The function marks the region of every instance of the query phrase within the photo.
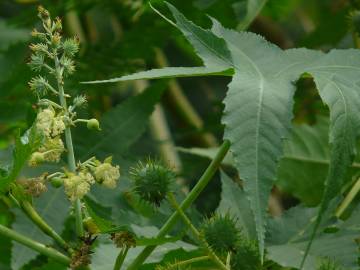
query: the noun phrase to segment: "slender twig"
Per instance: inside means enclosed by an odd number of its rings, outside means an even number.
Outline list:
[[[48,247],[43,244],[33,240],[6,227],[0,224],[0,234],[5,236],[17,242],[30,248],[31,249],[36,251],[65,265],[69,265],[71,259],[58,251],[52,248]]]
[[[180,207],[183,211],[187,209],[195,200],[207,185],[219,167],[223,159],[228,151],[230,146],[230,142],[226,139],[221,146],[218,152],[198,182],[184,200],[181,204]],[[139,269],[139,267],[146,259],[152,252],[156,248],[156,244],[152,246],[148,246],[139,254],[128,268],[128,270],[134,270]],[[174,212],[162,227],[158,233],[157,237],[164,237],[172,228],[176,223],[180,217],[178,212]]]
[[[38,213],[32,206],[29,202],[24,200],[25,201],[20,202],[20,206],[24,213],[29,217],[32,222],[46,234],[52,238],[63,248],[71,254],[73,252],[72,250],[62,237],[53,230],[43,219]]]
[[[339,218],[340,217],[341,217],[344,212],[356,196],[359,193],[360,189],[360,177],[353,186],[340,205],[337,210],[335,215]]]
[[[123,265],[123,263],[125,259],[129,249],[129,247],[124,247],[126,248],[122,249],[116,259],[116,261],[113,269],[116,270],[120,270],[122,265]]]
[[[226,266],[218,257],[209,246],[207,242],[201,237],[200,233],[192,223],[178,204],[175,197],[173,193],[169,193],[168,195],[168,199],[169,203],[173,206],[183,220],[184,222],[190,229],[196,237],[202,244],[209,256],[215,264],[217,264],[220,269],[227,270],[229,270]]]

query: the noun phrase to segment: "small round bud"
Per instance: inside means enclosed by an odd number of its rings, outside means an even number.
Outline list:
[[[61,37],[59,33],[56,33],[52,36],[51,41],[51,42],[54,47],[58,47],[60,45]]]
[[[101,233],[100,232],[100,231],[98,227],[95,223],[93,219],[90,217],[88,217],[83,220],[83,225],[84,223],[85,229],[92,235]]]
[[[58,177],[53,177],[53,179],[52,177],[50,181],[51,185],[55,188],[58,188],[62,186],[64,181],[63,180],[62,178]]]
[[[60,18],[58,17],[56,17],[54,23],[54,27],[55,31],[61,31],[62,29],[62,23]]]
[[[235,250],[236,246],[240,239],[240,233],[236,226],[236,221],[232,218],[227,214],[223,216],[215,215],[206,221],[204,225],[202,226],[201,231],[202,235],[206,241],[215,252],[222,255],[226,254]]]
[[[100,131],[101,130],[100,128],[99,121],[97,119],[93,118],[91,120],[90,118],[87,122],[87,128],[91,130],[96,130]]]
[[[46,10],[43,6],[39,5],[41,6],[38,6],[38,15],[42,20],[46,20],[49,19],[50,14],[48,10]]]
[[[130,173],[133,180],[134,186],[134,192],[138,194],[142,199],[154,205],[159,206],[162,201],[166,198],[167,193],[171,191],[171,185],[175,178],[175,173],[171,169],[157,161],[153,161],[149,159],[145,164],[139,162],[137,166],[133,168],[131,168]]]

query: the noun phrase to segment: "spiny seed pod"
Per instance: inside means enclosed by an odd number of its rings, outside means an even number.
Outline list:
[[[100,130],[98,131],[102,130],[100,128],[99,121],[97,119],[93,118],[94,119],[89,119],[87,123],[87,128],[91,130]]]
[[[171,189],[171,185],[175,178],[175,173],[169,168],[158,161],[149,160],[144,164],[140,161],[137,166],[130,169],[130,173],[134,183],[134,192],[138,194],[142,199],[148,202],[157,206],[160,206],[160,204],[165,198],[167,194]]]
[[[258,249],[257,245],[252,241],[244,239],[239,244],[234,251],[231,256],[231,269],[234,270],[261,270],[262,266]]]
[[[201,233],[203,237],[213,250],[217,253],[223,255],[231,251],[234,251],[238,242],[240,241],[240,231],[237,229],[235,219],[231,218],[229,214],[226,214],[222,216],[216,214],[205,222],[201,229]]]

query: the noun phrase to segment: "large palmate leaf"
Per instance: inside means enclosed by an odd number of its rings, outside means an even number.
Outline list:
[[[298,267],[309,242],[318,211],[316,208],[307,208],[298,206],[289,210],[282,216],[269,221],[269,227],[267,245],[268,257],[284,267]],[[303,268],[305,270],[310,270],[315,269],[320,259],[325,257],[334,258],[347,269],[358,269],[358,265],[357,261],[358,255],[358,246],[355,241],[359,234],[360,228],[356,223],[359,219],[360,212],[358,207],[353,213],[352,217],[344,222],[340,221],[336,222],[331,221],[330,216],[325,217],[321,226],[321,230],[316,239]],[[326,226],[331,226],[332,230],[325,230]]]
[[[34,207],[38,210],[39,214],[56,232],[61,233],[63,228],[64,223],[68,213],[69,203],[62,188],[56,189],[49,187],[49,191],[45,193],[39,198],[34,201]],[[50,244],[53,242],[51,238],[46,235],[30,221],[28,217],[18,209],[16,209],[16,219],[12,226],[14,230],[27,236],[30,238],[45,244]],[[29,248],[14,242],[13,244],[12,253],[17,255],[12,256],[11,265],[13,270],[19,269],[24,265],[36,257],[38,253]]]
[[[324,188],[324,183],[329,168],[330,160],[330,151],[328,143],[328,138],[329,122],[327,118],[319,117],[317,123],[312,126],[306,124],[298,125],[294,125],[290,139],[285,142],[284,147],[284,157],[280,160],[277,176],[277,180],[276,184],[283,190],[293,195],[301,200],[305,205],[314,206],[320,203]],[[354,162],[351,167],[345,178],[345,182],[351,180],[353,175],[360,169],[360,163]],[[294,174],[295,170],[298,173]]]
[[[169,5],[178,27],[193,46],[209,71],[215,68],[226,70],[226,75],[230,74],[228,70],[232,67],[233,75],[225,101],[225,109],[222,121],[225,125],[225,138],[232,142],[231,148],[236,166],[240,173],[254,216],[260,252],[263,256],[268,200],[275,179],[279,161],[283,155],[283,140],[288,137],[291,126],[293,96],[295,89],[294,83],[302,74],[307,73],[313,77],[321,97],[330,110],[330,133],[329,140],[331,145],[330,160],[324,193],[316,225],[320,224],[322,214],[328,206],[330,200],[339,192],[348,168],[351,164],[355,153],[355,141],[360,131],[360,79],[360,67],[360,52],[355,50],[332,50],[328,54],[304,49],[293,49],[285,51],[269,43],[259,36],[251,33],[238,32],[224,28],[214,20],[212,30],[204,30],[189,21],[173,7]],[[184,76],[169,68],[156,71],[156,78],[164,76]],[[139,79],[143,77],[149,78],[148,73],[144,72],[130,77]],[[111,81],[119,81],[124,79],[119,78]],[[192,76],[187,71],[185,75]],[[202,74],[209,75],[210,71]]]

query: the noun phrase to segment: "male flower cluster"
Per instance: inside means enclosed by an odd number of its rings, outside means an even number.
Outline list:
[[[108,188],[113,189],[116,187],[117,180],[118,180],[120,176],[120,172],[119,167],[118,165],[114,166],[111,165],[112,159],[112,157],[109,157],[105,159],[103,163],[97,160],[95,162],[96,166],[92,168],[95,178],[98,183],[103,185]]]
[[[118,180],[120,176],[119,166],[113,166],[111,163],[112,160],[109,156],[103,163],[93,158],[81,164],[78,173],[65,172],[66,178],[63,180],[65,191],[70,201],[74,201],[82,198],[89,192],[92,184],[98,183],[108,188],[115,188]]]
[[[95,183],[94,177],[88,172],[86,171],[81,171],[77,174],[69,172],[68,171],[67,176],[64,180],[64,184],[65,192],[67,195],[70,201],[74,202],[76,199],[80,199],[84,197],[90,190],[91,185]]]
[[[36,152],[34,152],[30,158],[29,163],[30,166],[36,166],[45,161],[50,162],[58,162],[62,153],[65,149],[62,141],[60,136],[64,131],[66,127],[61,113],[56,114],[55,110],[51,107],[42,110],[38,113],[35,124],[37,130],[43,137],[44,142]]]

